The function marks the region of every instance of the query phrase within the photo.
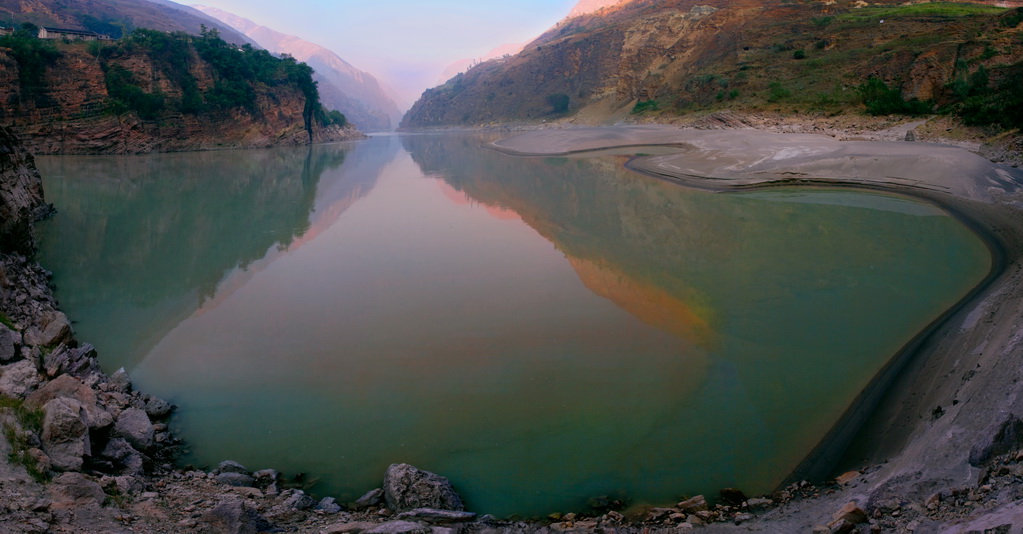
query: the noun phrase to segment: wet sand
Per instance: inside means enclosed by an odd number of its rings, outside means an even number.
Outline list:
[[[492,148],[508,154],[524,156],[552,156],[623,147],[664,146],[677,147],[678,154],[634,157],[627,165],[634,170],[688,187],[724,191],[787,185],[846,186],[887,191],[922,198],[943,207],[973,229],[988,244],[994,258],[992,271],[984,282],[908,344],[874,380],[793,476],[799,478],[822,478],[847,469],[863,469],[867,473],[842,491],[775,510],[739,529],[771,532],[806,531],[831,521],[831,513],[852,500],[867,508],[889,497],[920,504],[940,491],[966,486],[975,487],[986,456],[1018,449],[1023,443],[1005,443],[1003,428],[1023,413],[1023,171],[989,161],[964,149],[928,143],[903,142],[841,141],[826,136],[807,134],[777,134],[751,130],[693,131],[662,125],[532,131],[492,143]],[[944,529],[965,529],[1014,518],[1011,498]]]

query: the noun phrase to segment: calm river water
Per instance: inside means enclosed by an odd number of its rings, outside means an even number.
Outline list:
[[[450,135],[384,136],[348,145],[121,157],[42,157],[37,159],[57,215],[41,227],[41,262],[53,271],[58,296],[81,338],[97,346],[104,369],[126,368],[137,387],[179,404],[172,426],[190,444],[192,463],[211,465],[230,458],[250,467],[309,473],[314,493],[349,501],[378,486],[389,463],[405,462],[449,476],[472,510],[484,513],[529,515],[580,509],[589,497],[605,495],[657,503],[733,486],[752,494],[770,491],[812,448],[876,371],[909,339],[984,277],[991,263],[985,247],[966,228],[934,207],[893,196],[846,191],[774,189],[745,194],[713,194],[681,188],[625,171],[623,156],[579,158],[517,158],[482,149],[478,138]]]

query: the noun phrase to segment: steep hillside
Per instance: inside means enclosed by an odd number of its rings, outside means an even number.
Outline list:
[[[320,104],[311,68],[290,58],[281,59],[247,45],[239,49],[219,39],[215,31],[204,32],[200,37],[141,29],[116,42],[67,43],[39,40],[25,30],[0,38],[0,123],[15,128],[33,153],[133,153],[237,147],[254,147],[338,140],[358,135],[337,112],[327,113]]]
[[[333,52],[323,47],[294,36],[287,35],[224,11],[206,6],[193,6],[198,10],[221,21],[242,33],[273,53],[288,54],[314,67],[324,105],[339,110],[362,130],[392,130],[403,116],[394,99],[375,77],[354,67]]]
[[[634,0],[621,6],[566,20],[511,58],[488,61],[425,93],[408,113],[402,126],[409,128],[454,125],[481,125],[493,122],[550,120],[573,116],[581,122],[605,122],[637,113],[675,115],[717,108],[834,113],[863,109],[863,103],[877,103],[872,112],[970,111],[972,105],[979,122],[1002,115],[1011,102],[1001,102],[996,95],[1011,92],[1023,70],[1023,15],[1020,11],[980,4],[859,5],[849,1],[793,3],[747,0]]]
[[[12,23],[16,26],[26,22],[41,26],[88,30],[118,38],[138,28],[146,28],[164,31],[181,31],[195,35],[199,35],[202,25],[217,29],[225,41],[237,44],[254,43],[242,34],[212,18],[192,8],[166,0],[0,0],[0,20],[4,24]]]

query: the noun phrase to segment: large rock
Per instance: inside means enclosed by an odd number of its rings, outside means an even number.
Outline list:
[[[389,508],[394,511],[401,512],[419,508],[429,508],[460,511],[465,509],[459,496],[445,477],[429,472],[421,470],[408,464],[392,464],[388,469],[385,476],[383,487],[385,499]]]
[[[64,473],[55,479],[49,486],[49,494],[52,502],[51,507],[55,509],[75,509],[90,505],[101,505],[104,501],[106,496],[101,486],[81,473]]]
[[[41,380],[39,373],[34,364],[26,359],[21,361],[4,366],[0,366],[0,394],[10,397],[19,398],[23,398],[38,386]]]
[[[44,325],[40,338],[40,344],[45,347],[52,347],[69,340],[72,335],[72,330],[70,322],[65,314],[59,310],[47,315],[44,321]]]
[[[18,355],[15,344],[20,343],[20,335],[9,329],[6,325],[0,324],[0,362],[7,362],[13,359]]]
[[[154,442],[154,430],[151,422],[148,416],[144,410],[136,408],[128,408],[121,412],[116,421],[112,434],[113,437],[119,437],[124,439],[136,449],[144,451],[151,447]]]
[[[204,514],[201,518],[207,528],[201,531],[220,534],[254,534],[268,530],[270,526],[268,522],[255,511],[244,505],[242,501],[235,499],[230,499],[222,502]]]
[[[88,417],[88,424],[90,428],[103,428],[113,423],[113,416],[97,404],[97,399],[94,391],[80,380],[69,375],[61,375],[45,384],[26,398],[26,405],[33,408],[40,408],[54,398],[63,397],[73,398],[81,403],[85,409]]]
[[[49,457],[54,470],[63,471],[80,471],[83,464],[83,457],[90,453],[90,441],[88,432],[87,415],[84,408],[80,402],[71,398],[61,397],[50,400],[43,408],[44,414],[42,437],[42,448]]]

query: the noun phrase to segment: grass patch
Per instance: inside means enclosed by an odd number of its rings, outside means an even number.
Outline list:
[[[631,112],[633,114],[639,114],[650,111],[656,111],[660,108],[656,100],[647,100],[645,101],[640,101],[636,104]]]
[[[36,459],[29,453],[30,445],[25,432],[19,430],[13,423],[5,422],[3,426],[4,436],[12,448],[7,458],[11,463],[23,466],[32,478],[41,482],[48,478],[48,473],[41,469]],[[26,408],[24,401],[0,395],[0,410],[11,411],[24,431],[31,431],[37,434],[41,433],[44,414],[42,410]]]
[[[943,3],[927,3],[898,6],[868,7],[856,9],[848,13],[837,15],[836,20],[840,22],[853,23],[862,23],[876,21],[883,19],[912,18],[952,19],[968,16],[1001,14],[1008,9],[1004,8],[977,4]]]

